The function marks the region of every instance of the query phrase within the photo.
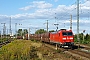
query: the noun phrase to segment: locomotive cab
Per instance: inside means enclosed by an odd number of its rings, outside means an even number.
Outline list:
[[[73,39],[74,39],[73,34],[71,31],[64,31],[66,32],[62,32],[62,45],[65,46],[71,46],[75,44],[72,42],[74,42]]]
[[[64,46],[72,47],[74,44],[74,38],[72,30],[60,29],[62,30],[57,31],[59,32],[51,33],[50,36],[50,41],[54,43],[59,44],[60,47],[66,47]]]

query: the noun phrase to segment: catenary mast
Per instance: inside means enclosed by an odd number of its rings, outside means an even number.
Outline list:
[[[10,19],[10,31],[9,29],[10,36],[12,34],[11,25],[11,16]]]
[[[77,0],[77,39],[79,42],[79,0]]]

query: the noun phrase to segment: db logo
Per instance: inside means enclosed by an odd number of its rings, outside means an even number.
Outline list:
[[[71,39],[69,38],[67,37],[67,39]]]

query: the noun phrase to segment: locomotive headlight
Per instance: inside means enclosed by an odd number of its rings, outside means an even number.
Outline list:
[[[72,39],[74,38],[69,38]]]
[[[66,40],[66,38],[63,38],[63,40]]]

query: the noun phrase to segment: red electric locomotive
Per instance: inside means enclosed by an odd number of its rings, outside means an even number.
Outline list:
[[[66,46],[71,47],[74,45],[74,38],[72,30],[60,29],[62,30],[60,30],[56,32],[50,33],[50,42],[56,43],[59,44],[60,47]]]

